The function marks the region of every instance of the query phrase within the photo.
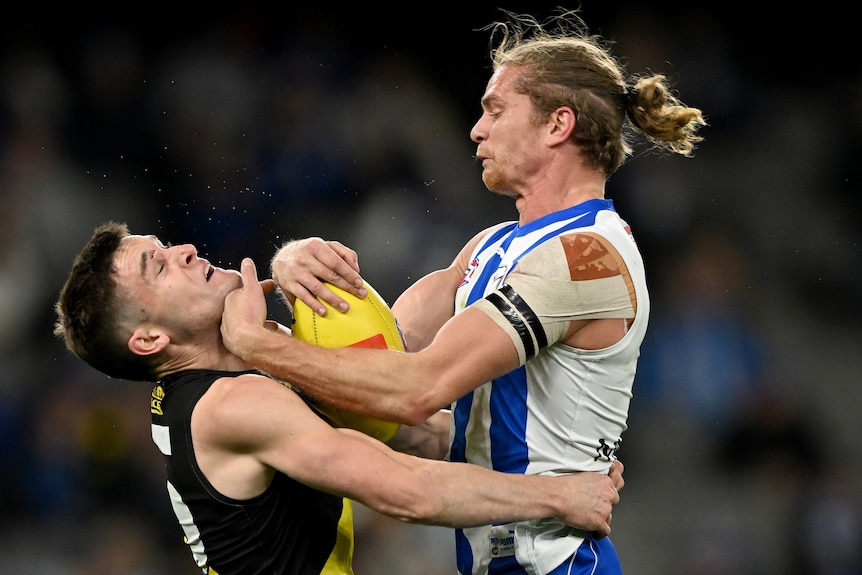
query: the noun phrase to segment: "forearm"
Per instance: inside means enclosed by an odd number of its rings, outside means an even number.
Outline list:
[[[254,328],[237,338],[233,351],[249,363],[261,370],[298,388],[318,401],[356,413],[410,425],[422,422],[429,414],[418,415],[413,410],[419,402],[417,393],[409,387],[409,383],[420,379],[418,375],[410,375],[415,368],[400,357],[404,352],[388,350],[339,348],[335,349],[322,348],[260,329]]]
[[[497,328],[486,315],[468,308],[441,328],[433,344],[418,352],[404,352],[386,349],[318,347],[266,329],[267,321],[266,299],[261,283],[257,281],[254,262],[244,257],[241,268],[243,287],[227,294],[220,329],[223,341],[228,349],[254,367],[291,384],[324,403],[360,414],[409,425],[417,425],[479,385],[517,367],[518,354],[508,334]]]
[[[388,488],[365,494],[361,499],[364,504],[377,511],[405,522],[460,528],[495,523],[555,516],[562,504],[548,477],[502,474],[468,464],[419,459],[412,467],[411,478],[406,484],[398,481],[399,489]]]
[[[438,478],[436,483],[443,501],[436,516],[430,518],[430,522],[455,527],[462,527],[520,520],[526,520],[561,516],[563,505],[559,489],[555,489],[552,477],[497,473],[482,469],[482,474],[472,468],[466,469],[464,464],[447,463],[458,467],[449,479]]]
[[[297,473],[301,481],[304,476],[317,481],[316,485],[360,502],[372,509],[405,522],[460,527],[553,517],[564,524],[606,536],[610,530],[610,513],[620,497],[611,477],[595,473],[576,473],[563,476],[544,476],[497,472],[471,464],[431,460],[392,451],[382,444],[351,430],[337,430],[340,434],[354,438],[357,442],[331,442],[328,453],[325,444],[315,447],[311,463],[300,466]],[[617,485],[622,486],[621,469],[617,469]],[[358,442],[373,448],[365,450]]]
[[[428,461],[428,467],[432,468],[419,483],[420,495],[432,505],[426,515],[403,518],[410,521],[460,527],[545,518],[554,518],[567,525],[601,536],[610,534],[611,510],[619,500],[619,495],[612,479],[604,475],[586,472],[560,476],[545,476],[499,473],[468,464]]]

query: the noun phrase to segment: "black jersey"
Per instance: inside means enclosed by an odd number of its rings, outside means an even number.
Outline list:
[[[190,370],[173,374],[160,381],[153,391],[151,402],[153,440],[165,456],[168,490],[173,508],[195,560],[206,575],[350,575],[353,546],[352,510],[350,501],[313,489],[277,471],[266,492],[247,500],[236,500],[220,494],[204,476],[197,463],[191,437],[191,416],[196,403],[218,378],[234,377],[246,372],[231,372],[208,370]]]

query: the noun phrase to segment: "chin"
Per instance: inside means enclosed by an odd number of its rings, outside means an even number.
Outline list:
[[[235,287],[241,287],[242,283],[242,278],[240,272],[235,270],[227,270],[220,268],[216,268],[213,280],[217,275],[219,283],[229,284]]]
[[[487,189],[491,192],[497,195],[508,197],[517,197],[519,195],[506,188],[494,181],[487,181],[483,179]]]
[[[488,190],[492,192],[498,193],[499,187],[500,182],[498,177],[496,177],[494,173],[490,172],[486,169],[482,174],[482,180]]]
[[[225,297],[230,293],[235,290],[242,287],[242,283],[241,276],[226,275],[216,278],[212,278],[211,282],[210,289],[224,297]],[[212,280],[217,280],[213,284]]]
[[[496,194],[507,196],[512,196],[513,194],[509,191],[505,180],[497,173],[486,169],[482,175],[483,182],[488,190]]]

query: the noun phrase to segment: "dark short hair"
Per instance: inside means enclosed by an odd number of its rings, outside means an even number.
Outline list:
[[[92,236],[80,253],[75,257],[71,270],[55,305],[57,319],[54,331],[55,335],[64,338],[66,346],[71,352],[97,370],[113,378],[141,381],[154,381],[152,360],[132,353],[128,348],[126,339],[120,332],[124,308],[119,298],[114,259],[123,239],[131,234],[125,223],[107,222],[97,227]]]

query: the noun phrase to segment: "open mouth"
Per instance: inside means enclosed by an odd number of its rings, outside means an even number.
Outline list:
[[[205,268],[205,272],[204,273],[206,281],[210,280],[215,270],[214,266],[210,265],[212,264],[208,264]]]

